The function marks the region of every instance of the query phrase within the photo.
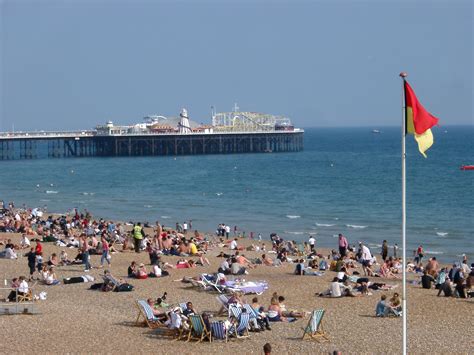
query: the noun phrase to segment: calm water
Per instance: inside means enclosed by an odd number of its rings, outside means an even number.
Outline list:
[[[190,156],[182,157],[44,159],[27,161],[0,161],[0,199],[15,201],[17,206],[25,203],[33,207],[47,205],[49,211],[63,212],[75,207],[88,209],[98,216],[136,221],[162,221],[166,226],[192,219],[194,228],[211,231],[222,222],[249,232],[261,233],[266,239],[270,232],[276,232],[285,237],[297,240],[306,240],[309,233],[315,233],[320,246],[337,247],[335,235],[340,232],[348,236],[351,244],[363,239],[377,252],[383,239],[401,246],[401,178],[400,135],[398,127],[382,129],[382,134],[373,134],[369,128],[341,129],[307,129],[305,135],[305,151],[298,153]],[[474,171],[459,171],[461,164],[474,164],[474,127],[447,127],[434,129],[435,143],[425,159],[418,153],[412,137],[407,137],[407,209],[408,213],[407,232],[409,252],[421,243],[429,254],[436,255],[443,261],[452,261],[464,253],[472,257],[474,249]]]

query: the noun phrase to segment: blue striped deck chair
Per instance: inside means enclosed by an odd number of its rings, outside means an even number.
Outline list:
[[[234,318],[237,320],[239,320],[239,318],[242,312],[242,309],[235,304],[230,304],[228,309],[229,311],[229,318],[233,317]]]
[[[252,319],[257,319],[258,317],[257,313],[256,312],[251,306],[250,304],[244,304],[244,308],[246,309],[248,314],[249,314],[251,320]]]
[[[206,327],[203,319],[201,315],[190,314],[188,318],[189,318],[191,325],[191,330],[189,333],[187,341],[189,342],[191,339],[198,340],[198,342],[202,342],[204,339],[208,339],[210,343],[212,341],[212,337],[211,333]]]
[[[214,321],[216,322],[211,322],[211,333],[214,341],[216,339],[228,341],[227,331],[226,330],[225,325],[223,321]]]
[[[325,310],[323,309],[313,311],[307,325],[304,329],[304,333],[302,338],[303,340],[307,338],[312,340],[321,341],[330,341],[323,329],[322,321],[324,316]]]
[[[241,313],[238,319],[238,323],[234,323],[229,329],[228,334],[230,336],[234,336],[237,338],[243,338],[248,337],[250,336],[249,331],[249,326],[250,316],[248,313],[244,312],[242,313]]]
[[[159,321],[157,317],[154,316],[153,311],[151,307],[147,302],[146,300],[137,300],[137,306],[139,310],[139,312],[136,320],[136,324],[138,325],[141,317],[142,318],[143,316],[145,324],[149,327],[153,329],[165,325]]]

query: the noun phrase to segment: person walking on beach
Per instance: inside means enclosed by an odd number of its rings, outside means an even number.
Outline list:
[[[398,254],[398,245],[396,242],[393,247],[393,258],[396,259]]]
[[[313,252],[315,248],[316,239],[315,241],[315,239],[311,234],[310,237],[308,241],[308,242],[310,246],[311,252]]]
[[[339,241],[339,250],[341,257],[344,257],[346,255],[348,246],[348,242],[346,237],[344,235],[340,234],[338,235]]]
[[[105,260],[106,261],[110,267],[110,251],[109,244],[106,238],[105,239],[105,234],[102,234],[101,241],[102,247],[101,266],[102,268]]]
[[[136,253],[140,253],[140,249],[142,240],[144,238],[145,234],[140,222],[138,222],[133,228],[132,233],[133,231],[134,245],[134,249]]]
[[[382,245],[381,252],[382,258],[384,262],[386,261],[388,254],[388,244],[386,240],[384,240]]]
[[[416,253],[418,257],[418,265],[422,265],[422,260],[424,256],[424,251],[422,245],[418,245],[420,246],[418,247]]]
[[[186,234],[188,230],[188,225],[186,221],[184,221],[183,224],[183,234]]]
[[[89,259],[90,261],[90,255],[89,250],[90,248],[87,239],[86,235],[83,234],[82,237],[82,244],[81,248],[82,254],[82,261],[84,265],[85,269],[84,271],[87,272],[89,272],[91,268],[92,268]]]

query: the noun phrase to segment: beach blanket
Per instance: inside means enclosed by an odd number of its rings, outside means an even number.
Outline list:
[[[264,291],[268,289],[268,283],[265,281],[254,282],[252,281],[226,281],[225,284],[226,289],[230,291],[239,291],[245,294],[252,294],[250,293],[260,294],[264,292]]]

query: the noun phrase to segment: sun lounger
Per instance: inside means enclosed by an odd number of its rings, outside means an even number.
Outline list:
[[[307,325],[304,329],[304,333],[302,338],[303,340],[307,338],[318,341],[318,342],[323,341],[330,341],[323,329],[322,322],[324,316],[325,310],[320,309],[313,311]]]
[[[264,291],[268,289],[268,283],[265,281],[256,281],[258,282],[250,281],[241,283],[233,281],[226,281],[225,285],[225,289],[230,292],[234,292],[237,291],[241,292],[245,294],[254,294],[261,295]]]
[[[223,286],[219,284],[219,279],[217,276],[214,280],[210,275],[206,274],[202,274],[201,276],[201,280],[204,284],[204,285],[209,287],[214,290],[215,290],[220,293],[222,293],[224,289],[224,287]]]

